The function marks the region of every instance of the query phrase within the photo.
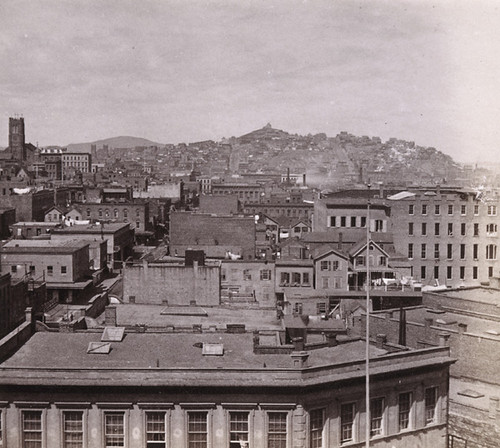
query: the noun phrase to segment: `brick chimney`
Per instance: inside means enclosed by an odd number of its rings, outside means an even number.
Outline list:
[[[116,306],[107,306],[105,309],[105,322],[106,326],[117,326],[117,317]]]
[[[297,368],[300,368],[307,367],[308,357],[309,359],[309,353],[304,351],[300,351],[296,352],[295,351],[290,354],[293,361],[293,366]]]

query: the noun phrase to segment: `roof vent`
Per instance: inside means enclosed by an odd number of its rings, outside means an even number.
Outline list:
[[[202,355],[205,356],[223,356],[224,352],[224,349],[223,344],[219,343],[203,343],[202,351]]]
[[[109,354],[111,350],[111,344],[109,343],[97,342],[90,342],[87,349],[87,354]]]
[[[102,342],[120,342],[122,341],[124,337],[125,327],[105,327],[102,334],[101,339]]]

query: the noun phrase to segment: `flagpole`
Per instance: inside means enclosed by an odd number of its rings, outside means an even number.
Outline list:
[[[370,413],[370,389],[369,362],[370,332],[370,289],[371,285],[370,266],[370,189],[371,185],[369,183],[368,186],[367,215],[366,222],[366,239],[367,243],[366,250],[366,308],[365,353],[365,390],[366,394],[365,399],[366,414],[365,431],[365,447],[370,448],[370,428],[371,424]]]

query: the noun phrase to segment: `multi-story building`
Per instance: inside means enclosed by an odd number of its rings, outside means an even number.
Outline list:
[[[406,255],[413,265],[413,276],[420,279],[423,284],[454,286],[477,284],[488,281],[494,276],[498,276],[500,271],[498,247],[500,243],[500,234],[498,228],[500,221],[500,199],[497,192],[480,196],[476,192],[452,189],[436,188],[411,190],[387,197],[391,210],[391,221],[390,230],[393,234],[396,251]]]
[[[51,237],[52,241],[76,242],[94,240],[107,240],[107,245],[106,251],[108,268],[113,269],[120,269],[122,264],[131,254],[134,241],[134,230],[126,223],[101,223],[99,224],[77,225],[63,227],[52,230]]]
[[[78,204],[74,204],[66,214],[66,218],[78,221],[104,222],[107,223],[128,223],[136,232],[143,232],[150,229],[149,202],[140,200],[136,200],[132,202],[102,203],[93,203],[89,202]]]
[[[299,337],[290,345],[260,334],[207,333],[136,332],[113,328],[102,332],[37,332],[16,352],[0,365],[0,419],[2,426],[0,441],[4,446],[71,447],[100,448],[106,446],[133,448],[186,447],[218,447],[241,448],[362,446],[368,428],[371,446],[378,448],[397,446],[420,446],[442,448],[446,446],[448,388],[448,368],[453,361],[446,346],[417,349],[385,345],[382,338],[368,347],[371,359],[369,421],[365,404],[365,341],[345,337],[337,340],[334,333],[321,342],[306,343]]]
[[[83,173],[87,173],[91,172],[92,161],[91,153],[69,152],[63,150],[61,159],[62,163],[62,169],[63,173],[71,171],[79,171]]]
[[[10,236],[11,232],[10,233],[10,228],[16,221],[16,212],[15,208],[9,207],[4,207],[0,206],[0,239],[6,239]]]
[[[48,301],[70,302],[83,290],[90,286],[92,281],[89,277],[90,264],[89,259],[89,242],[69,241],[33,240],[12,240],[0,248],[1,261],[0,268],[2,273],[10,273],[13,279],[21,279],[27,276],[36,280],[42,278],[46,282]]]

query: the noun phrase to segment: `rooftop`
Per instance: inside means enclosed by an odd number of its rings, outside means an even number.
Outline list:
[[[365,343],[361,340],[354,340],[332,347],[324,347],[309,351],[309,357],[305,367],[294,366],[293,353],[254,354],[252,334],[225,334],[127,333],[121,342],[112,342],[108,353],[88,353],[89,347],[101,343],[101,332],[63,333],[40,332],[35,334],[11,357],[0,366],[0,382],[5,385],[92,386],[139,386],[143,385],[168,387],[195,386],[240,386],[243,382],[246,387],[289,386],[302,387],[354,378],[363,378]],[[452,362],[448,348],[444,347],[392,353],[370,346],[372,374],[387,374],[430,366],[443,366]],[[207,356],[202,354],[203,344],[223,344],[223,354],[218,356]],[[300,357],[305,352],[293,352]]]
[[[88,241],[60,241],[40,239],[20,240],[15,239],[8,242],[0,249],[3,253],[61,253],[59,254],[68,253],[72,253],[90,244]]]
[[[107,234],[110,233],[114,233],[124,228],[130,228],[130,224],[126,223],[113,223],[99,224],[95,224],[81,225],[75,225],[58,229],[53,229],[53,234],[73,234],[90,233],[94,233],[98,234],[103,233]]]

